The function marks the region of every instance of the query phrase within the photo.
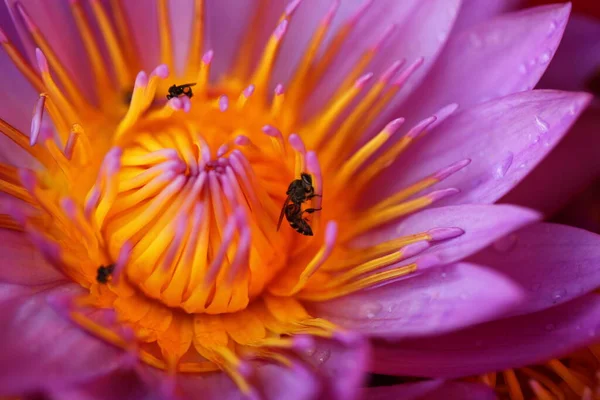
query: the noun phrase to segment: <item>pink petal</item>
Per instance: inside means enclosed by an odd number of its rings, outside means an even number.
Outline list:
[[[459,263],[433,269],[384,287],[361,292],[325,303],[316,303],[312,305],[314,314],[332,321],[347,329],[370,335],[389,339],[410,336],[418,336],[439,334],[459,329],[493,319],[521,301],[522,289],[492,269],[469,263]]]
[[[321,384],[309,366],[296,363],[290,368],[272,364],[267,364],[255,367],[254,376],[250,381],[257,398],[268,400],[277,400],[283,398],[294,400],[306,400],[318,398],[321,388]],[[179,375],[176,380],[176,385],[179,389],[178,391],[182,398],[195,398],[198,393],[202,393],[202,398],[206,400],[240,400],[247,399],[229,377],[224,372],[197,376]],[[152,374],[156,377],[158,382],[163,381],[166,377],[164,373],[151,370]]]
[[[453,187],[460,189],[460,193],[449,198],[447,202],[455,204],[466,203],[492,203],[505,194],[524,178],[558,142],[571,126],[590,100],[590,96],[586,94],[555,91],[537,90],[515,94],[487,102],[462,111],[446,120],[412,148],[408,156],[400,159],[374,183],[373,190],[379,192],[376,197],[381,198],[457,161],[468,158],[473,161],[461,172],[449,178],[435,188]]]
[[[396,237],[420,233],[436,228],[461,228],[465,233],[453,239],[434,243],[435,245],[428,252],[439,258],[441,263],[451,263],[465,258],[488,246],[496,240],[512,232],[538,220],[540,216],[537,212],[519,207],[507,205],[456,205],[427,209],[405,219],[394,230],[390,228],[373,235],[373,243]]]
[[[571,199],[573,195],[580,192],[597,178],[600,174],[600,159],[596,150],[600,147],[600,136],[597,129],[600,124],[600,107],[593,103],[575,123],[566,136],[542,161],[527,177],[499,201],[503,203],[517,204],[537,209],[543,212],[547,215],[551,215],[561,208]]]
[[[566,90],[588,90],[588,80],[600,69],[600,20],[582,15],[574,14],[568,24],[562,41],[550,66],[540,82],[540,87]]]
[[[498,241],[493,245],[471,257],[470,261],[493,268],[524,287],[526,297],[519,307],[510,311],[510,315],[517,315],[540,311],[568,301],[594,290],[600,286],[600,236],[580,229],[562,225],[542,223],[528,226]]]
[[[0,373],[0,395],[5,395],[44,390],[56,390],[103,375],[120,367],[123,363],[122,352],[101,340],[91,336],[75,325],[59,316],[47,303],[47,297],[51,295],[74,295],[81,292],[81,287],[76,284],[65,284],[52,287],[27,287],[0,283],[0,325],[0,365],[2,369]],[[8,291],[13,293],[9,298],[3,294]]]
[[[398,59],[405,59],[412,62],[420,57],[425,57],[425,63],[410,80],[408,86],[403,89],[397,97],[396,102],[407,96],[415,85],[421,81],[431,67],[448,36],[458,12],[459,0],[432,0],[425,2],[414,0],[397,1],[393,0],[375,0],[357,25],[343,46],[339,55],[307,103],[307,114],[311,114],[323,106],[326,100],[343,80],[348,72],[353,68],[364,51],[375,44],[385,30],[393,24],[397,26],[379,54],[365,72],[381,72]],[[274,74],[273,83],[287,81],[304,52],[310,37],[329,8],[331,1],[303,2],[292,20],[288,34],[292,40],[285,41]],[[331,32],[345,22],[349,16],[365,2],[364,0],[343,1],[333,22]]]
[[[428,116],[444,105],[451,103],[457,103],[464,109],[491,99],[526,90],[532,89],[545,71],[557,48],[565,28],[570,11],[570,4],[539,7],[503,15],[489,21],[485,21],[452,37],[427,79],[408,102],[408,106],[399,110],[397,114],[417,121]]]
[[[594,293],[573,301],[536,313],[491,322],[457,332],[432,338],[408,340],[395,344],[381,344],[375,347],[374,361],[371,369],[377,373],[402,375],[456,378],[529,365],[562,355],[581,347],[597,342],[600,331],[600,297]]]
[[[333,340],[315,339],[316,346],[310,350],[306,357],[316,371],[322,378],[322,398],[337,400],[349,400],[356,399],[360,388],[365,382],[367,368],[370,358],[370,347],[368,341],[357,336],[347,337],[347,343],[343,343]]]
[[[522,8],[523,4],[527,2],[524,0],[490,0],[486,2],[484,7],[482,7],[478,0],[463,0],[461,4],[460,12],[456,21],[453,31],[457,33],[461,32],[473,26],[502,14]]]
[[[493,390],[485,385],[473,383],[461,382],[446,382],[439,380],[428,381],[413,383],[405,383],[397,385],[367,388],[362,390],[363,399],[368,400],[460,400],[466,399],[475,400],[495,400],[497,397]]]
[[[0,282],[13,284],[30,286],[61,282],[67,279],[47,262],[35,247],[31,243],[23,233],[0,229],[0,253],[3,254],[3,261],[4,265],[0,268]]]
[[[133,1],[121,1],[126,17],[129,22],[129,28],[134,42],[138,50],[142,67],[146,71],[150,71],[166,60],[160,60],[160,43],[159,39],[157,1],[148,1],[143,4]],[[174,2],[170,2],[170,13],[177,12],[178,7],[174,7]],[[183,39],[177,36],[173,36],[173,42],[176,43]],[[190,10],[189,6],[182,6],[185,10]],[[187,15],[191,17],[191,12]]]
[[[102,400],[125,399],[161,400],[161,398],[157,393],[153,393],[134,373],[130,371],[114,373],[86,383],[48,393],[48,398],[52,400]]]

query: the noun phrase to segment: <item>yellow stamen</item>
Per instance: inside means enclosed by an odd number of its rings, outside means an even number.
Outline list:
[[[92,10],[96,18],[103,36],[107,45],[110,57],[115,69],[115,73],[119,87],[123,88],[127,88],[131,81],[131,75],[121,47],[107,15],[100,1],[98,0],[92,0],[91,2]]]

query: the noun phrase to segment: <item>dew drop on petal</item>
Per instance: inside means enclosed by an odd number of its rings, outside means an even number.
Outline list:
[[[523,63],[521,63],[518,68],[520,73],[522,74],[526,74],[528,72],[527,65]]]
[[[372,303],[367,303],[360,306],[359,312],[361,316],[366,318],[368,319],[372,319],[376,317],[381,311],[383,307],[380,303],[374,303],[376,302]]]
[[[444,280],[447,276],[447,275],[444,271],[444,273],[441,273],[441,276]]]
[[[592,337],[596,336],[596,329],[589,329],[588,334],[591,338]]]
[[[493,175],[496,179],[500,179],[504,177],[508,171],[512,164],[514,157],[513,153],[512,152],[508,152],[502,161],[501,161],[495,165],[493,171]]]
[[[544,132],[544,133],[549,131],[549,124],[543,119],[539,116],[536,116],[535,118],[535,122],[538,127],[540,131]]]
[[[558,26],[556,22],[554,21],[552,21],[549,25],[548,32],[548,36],[552,35],[556,30]]]
[[[546,50],[539,56],[538,61],[541,64],[546,64],[550,61],[552,53],[550,50]]]
[[[559,289],[552,292],[552,300],[553,304],[555,304],[559,302],[565,297],[567,293],[566,289]]]
[[[316,360],[319,365],[321,365],[328,361],[331,356],[331,351],[328,349],[318,349],[315,354],[313,354],[314,359]]]

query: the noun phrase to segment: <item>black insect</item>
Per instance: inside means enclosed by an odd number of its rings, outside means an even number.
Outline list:
[[[172,85],[168,90],[169,94],[166,96],[168,101],[169,100],[175,97],[179,97],[183,95],[184,95],[190,98],[193,97],[193,93],[191,87],[196,85],[196,83],[188,83],[190,84],[178,85]]]
[[[277,231],[280,228],[284,215],[292,228],[303,235],[312,236],[313,233],[307,219],[303,218],[303,213],[312,213],[322,209],[310,208],[303,211],[301,205],[306,201],[321,195],[314,193],[314,188],[312,184],[312,177],[306,173],[301,173],[300,179],[297,179],[291,182],[286,192],[287,196],[281,211],[277,227]]]
[[[111,264],[107,266],[100,266],[97,270],[97,274],[96,281],[102,284],[107,284],[109,278],[113,272],[115,267],[115,264]]]
[[[301,208],[301,204],[291,203],[286,205],[283,211],[285,215],[287,220],[292,228],[302,235],[313,236],[313,232],[311,227],[308,222],[308,219],[303,217],[303,213],[312,213],[321,210],[321,208],[310,208],[303,210]]]

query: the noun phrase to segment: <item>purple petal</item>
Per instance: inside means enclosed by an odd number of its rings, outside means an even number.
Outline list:
[[[452,37],[425,82],[407,102],[408,106],[399,110],[397,115],[408,117],[415,122],[430,115],[438,109],[449,103],[457,103],[464,109],[491,99],[530,89],[534,87],[546,69],[561,39],[571,8],[570,4],[539,7],[507,14],[483,22]]]
[[[525,179],[499,201],[503,203],[518,204],[539,210],[548,215],[552,215],[566,204],[575,193],[579,193],[600,176],[600,159],[596,150],[600,147],[600,137],[597,133],[597,128],[600,124],[600,108],[593,103],[576,122],[564,139],[542,161]]]
[[[162,399],[157,393],[153,393],[133,372],[117,372],[94,380],[90,382],[60,390],[54,391],[48,394],[48,398],[52,400],[98,400],[131,399],[158,400]]]
[[[600,296],[592,294],[564,304],[536,313],[491,322],[438,337],[408,340],[395,344],[379,344],[375,348],[372,370],[377,373],[416,376],[455,378],[519,367],[545,361],[598,341],[600,330]]]
[[[462,192],[443,201],[454,204],[467,203],[492,203],[505,194],[525,177],[558,142],[571,126],[590,100],[589,94],[539,90],[515,94],[472,107],[449,118],[413,147],[407,157],[401,158],[382,175],[373,185],[373,191],[378,192],[377,198],[381,198],[457,161],[468,158],[473,161],[461,173],[453,175],[434,188],[438,189],[449,187],[459,188]]]
[[[270,364],[257,367],[251,383],[258,398],[268,400],[276,400],[284,398],[294,400],[308,400],[318,398],[321,387],[316,375],[308,367],[296,363],[291,368]],[[195,398],[198,393],[202,393],[202,398],[206,400],[242,400],[247,399],[229,377],[224,372],[197,376],[179,375],[176,382],[182,398]],[[150,371],[159,384],[166,377],[162,372]],[[158,386],[155,390],[159,390]]]
[[[600,20],[582,15],[574,14],[568,24],[562,41],[550,66],[540,82],[539,87],[567,90],[588,90],[588,80],[600,69]]]
[[[314,314],[332,321],[347,329],[374,336],[389,338],[396,338],[406,336],[418,336],[439,334],[466,327],[497,317],[522,300],[522,289],[492,269],[469,263],[459,263],[437,268],[384,287],[361,292],[325,303],[316,303],[312,305]]]
[[[478,0],[463,0],[461,6],[459,14],[453,29],[454,33],[458,33],[470,28],[473,26],[502,14],[522,8],[522,7],[526,0],[490,0],[486,2],[485,7],[482,7]]]
[[[393,229],[386,229],[373,235],[371,243],[376,243],[390,238],[421,233],[434,228],[441,228],[454,227],[462,229],[465,233],[453,239],[440,242],[427,251],[438,257],[441,263],[451,263],[462,259],[484,248],[505,235],[538,220],[540,216],[537,212],[519,207],[507,205],[458,205],[427,209],[405,219]]]
[[[498,241],[493,245],[471,257],[469,261],[491,267],[521,285],[525,290],[526,297],[519,307],[510,311],[510,315],[519,315],[539,311],[573,299],[594,290],[600,286],[600,236],[580,229],[562,225],[542,223],[528,226]]]
[[[375,0],[343,45],[339,55],[323,78],[307,105],[307,113],[311,114],[321,108],[326,100],[343,80],[348,72],[354,67],[363,53],[375,44],[385,30],[395,24],[396,28],[378,55],[364,72],[382,72],[398,59],[405,59],[412,62],[420,57],[425,57],[425,63],[411,78],[408,85],[399,94],[395,102],[406,97],[423,78],[431,67],[447,38],[458,13],[459,0],[433,0],[426,2],[415,0],[407,0],[399,2],[394,0]],[[332,2],[328,1],[301,4],[290,26],[289,36],[295,38],[285,42],[274,73],[274,82],[286,82],[291,75],[304,52],[310,37]],[[332,25],[332,32],[343,23],[363,4],[365,0],[342,1]]]
[[[120,367],[125,360],[121,351],[97,338],[91,336],[75,325],[59,316],[47,303],[47,297],[51,295],[74,295],[82,292],[78,284],[66,284],[50,287],[28,287],[5,284],[0,284],[0,326],[0,365],[2,369],[0,373],[0,394],[4,395],[42,390],[56,390],[103,375]],[[5,296],[5,292],[12,292],[11,297]]]
[[[4,265],[0,269],[0,282],[27,286],[47,284],[57,282],[64,281],[65,277],[49,264],[38,251],[29,241],[23,233],[0,229],[0,253],[3,254],[3,261]]]
[[[332,340],[317,339],[315,347],[311,349],[307,355],[308,360],[322,377],[322,397],[335,400],[350,400],[355,399],[358,395],[358,390],[364,383],[366,371],[370,358],[370,349],[368,341],[353,335],[346,343],[342,343]]]
[[[497,398],[493,390],[485,385],[473,383],[461,382],[446,382],[439,380],[434,380],[415,383],[406,383],[398,385],[368,388],[362,390],[364,400],[435,400],[462,400],[466,399],[475,400],[494,400]]]

